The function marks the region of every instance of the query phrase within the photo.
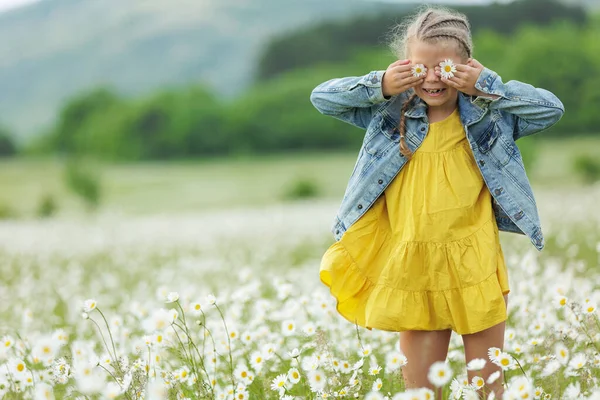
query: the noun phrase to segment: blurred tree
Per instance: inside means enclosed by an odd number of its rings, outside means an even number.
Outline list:
[[[9,133],[5,128],[0,127],[0,157],[8,157],[16,155],[17,149],[12,137]]]
[[[259,60],[256,75],[258,80],[270,79],[285,71],[324,62],[343,61],[352,55],[358,46],[383,47],[384,38],[393,26],[407,16],[406,11],[393,15],[387,13],[372,17],[358,17],[338,22],[327,22],[274,38],[264,48]],[[547,25],[557,20],[568,20],[578,24],[586,23],[586,14],[582,7],[568,6],[556,0],[518,0],[507,3],[493,3],[487,6],[456,6],[455,9],[466,14],[469,19],[474,33],[484,29],[506,34],[512,33],[521,26],[527,24]]]
[[[86,138],[81,132],[92,116],[103,113],[121,101],[111,90],[104,88],[98,88],[91,91],[82,93],[69,101],[63,108],[58,118],[58,122],[47,144],[60,152],[72,154],[82,151],[87,147]]]

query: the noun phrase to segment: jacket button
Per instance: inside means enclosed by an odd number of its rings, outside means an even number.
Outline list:
[[[519,212],[513,215],[514,218],[518,220],[521,219],[522,215],[523,217],[523,211],[519,211]]]
[[[360,204],[356,207],[358,207],[358,209],[362,209],[363,208],[362,204]]]
[[[423,131],[421,132],[425,131],[426,128],[423,126],[423,128],[422,126],[420,130]]]
[[[336,235],[339,234],[339,230],[336,230],[335,234],[336,232]]]
[[[381,180],[380,178],[378,181],[379,184],[382,184],[383,182],[382,178]]]
[[[496,189],[495,189],[494,193],[497,195],[501,194],[502,190],[502,188],[498,188]]]
[[[482,166],[486,164],[485,163],[484,160],[479,160],[479,164]]]

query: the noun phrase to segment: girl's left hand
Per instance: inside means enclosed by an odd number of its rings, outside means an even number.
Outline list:
[[[480,74],[484,68],[476,59],[471,58],[467,60],[467,64],[456,64],[456,69],[458,71],[454,73],[454,77],[447,79],[441,77],[441,68],[438,66],[435,67],[435,74],[446,84],[468,95],[475,96],[488,96],[484,93],[475,88],[475,86]]]

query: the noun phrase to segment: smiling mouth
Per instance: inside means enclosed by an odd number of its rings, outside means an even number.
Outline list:
[[[443,95],[446,90],[446,88],[438,89],[426,89],[424,88],[422,89],[428,96],[433,97],[438,97]]]
[[[432,94],[436,94],[441,93],[447,89],[443,88],[441,89],[422,89],[427,93]]]

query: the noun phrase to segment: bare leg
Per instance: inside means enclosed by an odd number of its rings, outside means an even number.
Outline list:
[[[427,376],[431,365],[437,361],[445,361],[447,354],[452,330],[442,330],[440,331],[405,331],[400,333],[400,348],[402,352],[407,358],[408,364],[402,367],[402,371],[405,383],[407,388],[416,388],[427,387],[436,392],[436,398],[441,398],[441,390],[437,391],[428,380]]]
[[[500,376],[495,382],[490,385],[485,385],[482,391],[486,393],[485,399],[492,390],[495,394],[497,399],[502,399],[504,393],[502,372],[501,368],[489,360],[488,351],[489,347],[497,347],[503,350],[505,327],[505,321],[483,331],[472,334],[462,335],[465,351],[466,363],[475,358],[484,358],[487,362],[483,370],[477,371],[468,371],[468,376],[470,383],[475,376],[479,376],[486,380],[494,371],[500,371]],[[507,294],[504,297],[507,304]]]

